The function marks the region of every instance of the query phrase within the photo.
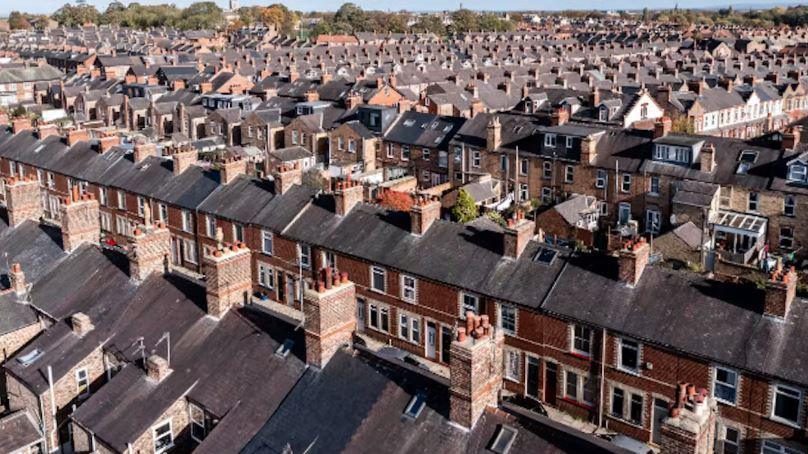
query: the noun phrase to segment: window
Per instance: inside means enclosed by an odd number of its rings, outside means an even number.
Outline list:
[[[626,339],[619,339],[618,362],[618,368],[624,371],[637,374],[639,372],[640,356],[640,347],[638,342]]]
[[[772,419],[791,425],[797,425],[800,417],[800,410],[802,398],[802,391],[785,385],[775,385],[773,388]]]
[[[206,223],[205,221],[206,229],[206,235],[210,238],[215,238],[216,234],[216,221],[215,217],[210,215],[206,215],[205,217]]]
[[[310,245],[298,243],[298,260],[301,267],[306,268],[310,268],[311,264],[311,254]]]
[[[356,152],[356,141],[353,139],[349,139],[348,144],[348,150],[349,152],[354,153]]]
[[[553,199],[553,189],[550,187],[542,187],[541,190],[541,202],[546,205],[551,204]]]
[[[48,172],[46,176],[47,176],[47,187],[53,189],[55,186],[55,179],[53,173],[49,172]]]
[[[472,154],[472,167],[476,168],[480,167],[481,161],[481,156],[479,151],[473,149]]]
[[[779,233],[779,245],[781,249],[792,249],[794,246],[794,228],[791,226],[781,226]]]
[[[499,429],[496,436],[491,444],[489,449],[496,454],[507,454],[509,451],[518,433],[516,429],[508,426],[502,425]]]
[[[107,232],[111,232],[111,216],[109,213],[101,212],[100,215],[100,225],[102,230]]]
[[[193,222],[192,213],[187,210],[182,210],[182,230],[186,232],[191,232],[193,229]]]
[[[616,387],[612,389],[611,400],[611,412],[612,416],[628,421],[636,425],[642,425],[643,421],[643,414],[644,398],[642,394],[635,393],[626,391]]]
[[[386,154],[388,158],[394,158],[394,151],[393,146],[391,143],[387,143],[386,146]]]
[[[796,201],[794,195],[787,195],[784,197],[783,214],[787,216],[794,216],[796,209]]]
[[[422,150],[422,159],[428,161],[430,160],[430,153],[431,155],[430,149],[426,148],[425,148],[423,149]]]
[[[376,266],[371,266],[371,289],[381,292],[386,292],[386,283],[385,281],[386,277],[386,273],[384,269]]]
[[[337,148],[339,151],[343,151],[344,149],[344,141],[343,137],[338,137],[337,142]]]
[[[193,440],[200,442],[203,440],[206,434],[205,415],[204,410],[198,406],[191,403],[189,403],[190,434]]]
[[[168,222],[168,206],[162,203],[158,203],[158,219],[163,222],[166,223]]]
[[[504,357],[505,365],[504,363],[505,377],[506,379],[514,381],[519,381],[520,373],[520,355],[519,351],[507,349],[504,353]]]
[[[401,160],[406,161],[408,161],[410,157],[410,150],[409,146],[402,146],[401,149]]]
[[[568,164],[565,168],[565,183],[572,183],[574,180],[574,166]]]
[[[416,280],[413,276],[401,275],[401,298],[407,301],[411,302],[415,302],[417,293],[416,288]]]
[[[549,161],[544,161],[542,165],[542,178],[547,179],[551,179],[552,177],[552,163]]]
[[[592,329],[581,325],[574,325],[572,331],[572,352],[582,355],[590,356],[591,352]]]
[[[723,439],[723,450],[722,454],[738,454],[740,451],[740,432],[738,429],[726,426]]]
[[[622,174],[621,188],[621,192],[622,192],[626,193],[630,191],[631,185],[631,174],[626,173]]]
[[[298,133],[296,130],[292,130],[291,133],[291,141],[293,145],[297,145],[298,143]]]
[[[275,286],[275,277],[274,270],[266,264],[259,262],[258,267],[258,279],[259,285],[270,290],[274,290]]]
[[[502,171],[506,171],[508,167],[508,158],[506,154],[501,154],[500,157],[500,170]]]
[[[116,232],[121,235],[129,235],[129,223],[126,217],[120,216],[116,216]]]
[[[243,226],[242,226],[238,224],[234,224],[232,225],[233,233],[233,240],[236,242],[243,242],[244,240],[244,233]]]
[[[529,161],[526,159],[521,159],[520,162],[520,174],[523,175],[528,175],[529,165]]]
[[[647,233],[658,234],[660,230],[661,222],[661,214],[658,210],[654,209],[647,209],[646,212],[646,223],[645,228]]]
[[[498,319],[499,323],[499,327],[506,333],[513,335],[515,335],[516,331],[516,324],[517,310],[515,306],[506,304],[499,304],[499,315]]]
[[[375,304],[370,304],[369,307],[369,316],[370,314],[369,325],[373,328],[377,329],[379,328],[378,317],[378,308]]]
[[[729,208],[731,204],[731,200],[732,188],[731,186],[721,186],[719,192],[719,203],[720,207],[725,208]]]
[[[519,190],[519,201],[527,201],[529,197],[529,189],[528,184],[524,183],[520,183]]]
[[[262,251],[264,254],[271,255],[273,254],[273,236],[272,232],[266,230],[262,230],[261,235],[262,247]]]
[[[334,253],[330,251],[322,251],[322,262],[326,268],[330,268],[334,271],[337,271],[336,261],[336,257]]]
[[[652,195],[656,196],[660,194],[660,178],[657,176],[651,176],[649,182],[649,194]]]
[[[399,330],[399,337],[409,342],[417,344],[420,342],[420,319],[415,316],[410,315],[406,313],[400,312],[399,315],[399,322],[398,326]]]
[[[757,211],[758,207],[759,199],[759,194],[755,192],[750,192],[748,195],[748,211]]]
[[[197,250],[196,243],[192,240],[186,238],[183,242],[183,256],[186,261],[193,264],[198,264],[197,255]]]
[[[548,133],[545,134],[545,139],[544,143],[545,147],[553,147],[553,149],[556,145],[556,138],[557,140],[556,134]]]
[[[103,187],[99,187],[99,204],[105,207],[108,203],[108,197],[107,188]]]
[[[79,397],[88,395],[90,391],[89,384],[89,379],[88,372],[86,368],[81,368],[75,372],[77,388],[77,394]]]
[[[771,440],[764,440],[762,446],[762,454],[803,454],[802,451],[785,446]]]
[[[119,190],[117,193],[117,197],[118,207],[119,209],[124,210],[126,209],[126,201],[125,194],[124,192]]]
[[[607,184],[608,178],[606,171],[602,169],[598,169],[596,173],[595,187],[598,188],[605,188]]]
[[[145,208],[146,202],[144,198],[139,196],[138,198],[137,196],[138,215],[142,217],[145,213]]]
[[[788,180],[795,182],[802,183],[806,182],[808,179],[808,169],[805,165],[799,164],[794,164],[789,167]]]
[[[412,419],[416,419],[420,414],[425,406],[426,402],[426,394],[422,392],[417,392],[411,399],[404,411],[404,415]]]
[[[171,420],[168,420],[158,425],[153,427],[152,431],[154,448],[154,452],[158,454],[162,453],[172,448],[174,444],[173,441],[173,437]]]
[[[567,149],[569,149],[573,148],[574,144],[574,138],[570,136],[567,136],[565,140],[565,144]]]
[[[588,378],[583,374],[572,371],[566,371],[565,378],[565,397],[572,400],[586,404],[592,404],[592,399],[591,391],[589,388]]]
[[[475,314],[479,314],[479,301],[477,296],[465,293],[461,293],[461,312],[460,317],[465,318],[467,312],[470,311],[474,312]]]
[[[389,332],[389,308],[382,308],[379,312],[380,316],[379,325],[379,329],[385,332]]]

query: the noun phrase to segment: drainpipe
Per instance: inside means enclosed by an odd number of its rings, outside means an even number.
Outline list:
[[[603,422],[604,397],[605,375],[606,354],[607,334],[605,327],[602,331],[601,365],[599,390],[598,428],[602,428]]]
[[[49,392],[51,403],[51,409],[54,425],[53,431],[50,435],[57,432],[56,421],[56,412],[57,414],[56,408],[54,392],[53,387],[53,382],[52,367],[49,365],[47,369],[48,375],[48,380]],[[44,418],[43,420],[43,426],[44,424]]]

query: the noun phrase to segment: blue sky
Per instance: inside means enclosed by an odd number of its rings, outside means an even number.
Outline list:
[[[652,9],[673,7],[675,1],[649,0],[642,1],[620,0],[604,0],[600,1],[582,0],[549,1],[509,0],[502,2],[493,2],[489,0],[463,0],[463,7],[475,9],[522,10],[591,9],[640,9],[647,6]],[[355,1],[355,3],[366,9],[378,9],[395,11],[405,5],[409,11],[457,9],[461,2],[456,0],[412,0],[405,2],[383,0],[381,1]],[[13,10],[22,10],[34,13],[48,13],[56,10],[65,4],[67,0],[0,0],[0,14],[6,15]],[[292,2],[282,2],[292,9],[305,11],[320,10],[335,10],[344,2],[331,0],[301,0]],[[745,2],[738,3],[727,0],[683,0],[679,2],[680,8],[701,8],[731,4],[737,9],[743,9]],[[273,0],[255,1],[241,0],[241,6],[274,4]],[[109,0],[87,0],[102,12],[110,2]],[[756,7],[769,4],[774,6],[785,2],[760,0],[753,2]],[[173,3],[169,0],[141,0],[141,4]],[[175,0],[174,3],[180,6],[186,6],[195,0]],[[227,0],[216,0],[221,7],[227,7]]]

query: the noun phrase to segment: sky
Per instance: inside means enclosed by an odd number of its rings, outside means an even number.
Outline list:
[[[409,11],[453,10],[459,8],[462,2],[463,7],[478,10],[538,10],[579,9],[583,10],[594,9],[604,10],[609,9],[641,9],[645,7],[652,9],[673,8],[675,0],[605,0],[597,1],[585,0],[543,1],[527,0],[508,0],[497,2],[486,0],[409,0],[405,5]],[[19,10],[31,13],[52,13],[65,4],[67,0],[0,0],[0,15],[7,15],[10,11]],[[735,9],[744,9],[744,4],[759,7],[770,5],[774,6],[795,3],[788,0],[780,1],[759,0],[747,2],[733,2],[729,0],[679,0],[679,8],[697,8],[720,7],[732,4]],[[292,9],[302,11],[334,11],[345,1],[339,0],[298,0],[280,2]],[[401,8],[404,4],[395,0],[384,0],[368,1],[358,0],[353,2],[365,9],[395,11]],[[140,4],[150,4],[173,3],[183,8],[196,0],[141,0]],[[241,6],[268,5],[277,2],[272,0],[256,1],[240,0]],[[87,0],[102,13],[111,0]],[[227,7],[228,0],[215,0],[222,7]]]

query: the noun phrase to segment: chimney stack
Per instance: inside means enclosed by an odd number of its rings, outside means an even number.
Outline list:
[[[661,439],[659,444],[662,452],[684,454],[705,454],[713,452],[716,434],[718,408],[715,399],[709,396],[709,392],[703,388],[697,391],[694,385],[679,383],[677,389],[676,400],[670,409],[669,416],[662,420],[660,428]]]
[[[493,116],[489,123],[487,127],[487,136],[486,145],[488,150],[492,151],[496,150],[500,147],[502,143],[501,134],[502,127],[499,119],[497,116]]]
[[[73,186],[71,194],[65,198],[60,206],[60,212],[63,247],[65,251],[72,252],[84,243],[97,244],[100,240],[99,203],[92,194],[79,195],[79,186]]]
[[[766,282],[764,304],[764,314],[771,317],[782,319],[786,318],[791,304],[796,296],[797,276],[795,269],[792,267],[786,270],[776,270],[770,275],[770,279]]]
[[[230,158],[220,163],[219,167],[220,179],[221,184],[227,185],[236,179],[238,176],[246,174],[247,170],[247,160],[240,158]]]
[[[32,129],[32,124],[30,118],[26,117],[19,117],[12,120],[12,133],[15,134],[19,133],[19,132]]]
[[[654,123],[653,138],[656,139],[661,138],[667,136],[671,132],[672,126],[672,122],[671,117],[663,116]]]
[[[205,266],[207,309],[208,314],[216,318],[222,318],[232,307],[247,304],[252,288],[251,253],[248,247],[243,243],[239,243],[217,249],[207,257]]]
[[[441,204],[437,198],[418,198],[415,202],[410,211],[411,229],[411,233],[415,235],[423,235],[435,221],[440,218]]]
[[[333,194],[335,202],[335,210],[337,215],[343,216],[349,213],[351,209],[363,200],[364,189],[363,185],[358,182],[352,180],[348,177],[345,181],[336,181],[336,187]]]
[[[68,147],[71,147],[77,143],[81,141],[89,141],[89,132],[85,129],[72,129],[67,132],[66,138]]]
[[[40,124],[37,129],[37,135],[40,140],[42,140],[50,136],[58,135],[59,131],[57,125],[50,123],[45,124]]]
[[[645,268],[648,263],[650,254],[650,246],[641,236],[638,240],[625,242],[623,249],[619,253],[619,272],[618,277],[620,281],[632,287],[636,286],[640,279]]]
[[[800,143],[801,137],[802,126],[797,125],[787,129],[783,134],[783,137],[781,143],[781,150],[790,150],[794,149],[796,145]]]
[[[333,273],[331,268],[325,268],[319,271],[317,283],[314,287],[305,290],[303,307],[305,314],[306,360],[307,364],[320,368],[324,367],[337,351],[344,345],[352,343],[352,337],[356,327],[355,309],[356,305],[356,295],[354,283],[350,282],[347,273]]]
[[[172,371],[169,366],[167,360],[158,355],[154,354],[147,358],[145,366],[148,378],[151,380],[159,383],[169,375]]]
[[[700,169],[702,172],[711,173],[714,171],[715,165],[715,155],[716,151],[714,143],[706,143],[702,148],[700,152]]]
[[[273,174],[275,195],[280,195],[288,191],[292,186],[302,184],[302,171],[299,164],[300,163],[288,164],[289,163],[278,166]]]
[[[94,329],[91,319],[84,313],[79,312],[72,315],[70,320],[71,324],[72,330],[77,336],[82,337],[86,334]]]
[[[198,156],[196,149],[189,145],[177,149],[172,153],[173,167],[173,174],[176,176],[181,174],[189,167],[197,162]]]
[[[6,202],[9,224],[11,227],[15,227],[27,220],[38,221],[43,214],[43,210],[40,185],[37,179],[33,175],[23,179],[12,177],[5,178],[6,192]]]
[[[568,110],[564,107],[558,107],[552,112],[550,122],[552,126],[558,126],[563,125],[569,122],[570,115]]]
[[[153,272],[161,273],[165,271],[171,249],[171,237],[169,231],[161,221],[151,224],[150,208],[147,202],[146,207],[147,214],[145,224],[135,229],[131,238],[131,248],[129,253],[130,265],[130,277],[138,281],[143,281]]]
[[[503,231],[503,255],[507,257],[515,259],[519,257],[526,247],[529,241],[533,237],[535,230],[535,222],[525,218],[523,211],[517,210],[514,217],[509,219],[507,225]]]
[[[27,291],[27,284],[24,273],[19,263],[12,264],[8,274],[9,274],[9,278],[11,290],[18,296],[24,295]]]
[[[585,165],[590,165],[594,162],[597,155],[597,141],[594,137],[590,136],[586,136],[581,139],[580,144],[580,162]]]
[[[148,142],[144,139],[136,140],[133,150],[133,159],[135,163],[140,163],[148,157],[153,156],[157,156],[157,148],[156,144]]]
[[[488,405],[496,407],[502,383],[502,371],[504,336],[501,330],[495,330],[488,320],[487,315],[478,316],[469,310],[466,315],[466,327],[460,327],[455,340],[450,345],[450,420],[463,427],[472,429]]]

